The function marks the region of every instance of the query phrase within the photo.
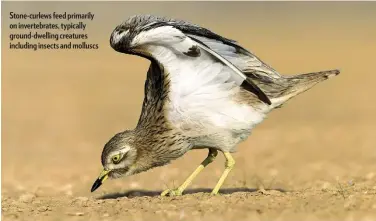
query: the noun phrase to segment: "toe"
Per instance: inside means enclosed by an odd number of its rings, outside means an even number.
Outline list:
[[[177,189],[175,190],[168,189],[164,191],[161,193],[161,196],[180,196],[182,195],[182,191],[181,191]]]
[[[164,190],[160,195],[163,196],[169,195],[169,194],[171,190],[169,189]]]

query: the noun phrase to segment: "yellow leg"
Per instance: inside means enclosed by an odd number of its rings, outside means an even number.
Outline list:
[[[205,159],[196,169],[184,182],[181,186],[174,190],[167,189],[161,193],[161,196],[166,196],[167,194],[171,196],[172,196],[182,195],[183,192],[186,188],[201,171],[209,164],[214,161],[218,153],[217,150],[213,149],[209,149],[209,153],[207,157]]]
[[[214,189],[213,189],[211,194],[214,195],[218,194],[219,189],[220,189],[229,173],[234,166],[235,164],[235,160],[234,160],[229,152],[224,152],[224,155],[226,159],[225,168],[225,169],[219,180]]]

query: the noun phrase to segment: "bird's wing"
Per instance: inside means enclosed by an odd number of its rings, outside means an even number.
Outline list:
[[[200,42],[208,47],[233,64],[239,69],[243,72],[252,73],[259,75],[265,76],[271,78],[280,78],[281,76],[278,72],[262,61],[255,55],[241,46],[235,41],[221,36],[209,30],[193,24],[184,21],[176,20],[166,22],[171,25],[172,25],[180,30],[188,36]]]
[[[144,88],[144,99],[140,118],[139,119],[138,126],[145,127],[150,119],[155,118],[160,114],[161,114],[163,102],[166,99],[168,91],[165,84],[165,77],[160,67],[156,61],[152,61],[148,70]]]
[[[238,45],[234,42],[228,43],[218,40],[206,37],[196,35],[192,34],[186,34],[195,39],[208,47],[236,66],[240,70],[244,73],[252,73],[256,75],[255,78],[258,75],[276,79],[282,76],[275,70],[262,61],[256,56],[252,53]]]
[[[167,59],[171,65],[172,64],[171,59],[182,59],[174,64],[177,65],[182,66],[187,59],[189,58],[193,59],[200,56],[201,51],[203,51],[212,57],[212,62],[220,62],[232,70],[230,79],[236,82],[236,84],[255,94],[260,100],[268,104],[271,104],[270,100],[260,88],[230,61],[221,54],[221,51],[216,51],[209,47],[209,46],[198,39],[199,36],[194,35],[195,31],[203,35],[205,34],[209,37],[216,37],[216,39],[223,39],[223,41],[229,43],[233,41],[227,40],[209,31],[190,24],[183,21],[177,21],[171,20],[167,21],[153,20],[153,21],[145,24],[141,29],[140,34],[133,39],[132,43],[140,48],[140,45],[145,45],[143,53],[145,54],[154,53],[154,58],[165,66]],[[170,49],[178,53],[163,61],[164,60],[159,58],[166,55],[166,50],[161,51],[155,47],[156,45]]]
[[[160,17],[145,15],[139,16],[135,16],[117,27],[112,34],[110,42],[112,47],[118,51],[126,53],[132,53],[147,57],[151,57],[159,62],[171,75],[177,72],[180,76],[182,72],[188,74],[197,71],[198,63],[205,59],[213,64],[219,62],[230,69],[230,80],[236,82],[236,84],[253,93],[264,103],[271,104],[270,100],[261,89],[234,64],[237,57],[237,53],[233,53],[233,58],[230,56],[226,56],[226,50],[222,51],[212,45],[216,42],[219,47],[221,41],[223,45],[241,52],[242,48],[233,41],[222,37],[208,30],[181,20],[177,20]],[[212,48],[202,41],[204,38],[211,39]],[[199,55],[202,51],[202,56]]]

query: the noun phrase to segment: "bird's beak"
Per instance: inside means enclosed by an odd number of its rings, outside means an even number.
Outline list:
[[[95,191],[95,190],[101,186],[104,181],[108,178],[108,175],[111,170],[109,170],[103,169],[103,170],[97,179],[94,183],[91,189],[91,192]]]

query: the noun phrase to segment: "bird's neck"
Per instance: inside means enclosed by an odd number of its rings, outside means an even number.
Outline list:
[[[162,166],[168,164],[172,160],[176,159],[181,156],[187,151],[188,151],[190,146],[179,134],[171,132],[168,128],[157,127],[155,130],[150,131],[144,129],[140,134],[136,136],[137,138],[135,141],[134,146],[137,147],[137,158],[136,162],[134,166],[134,173],[139,173],[150,169],[156,167]]]
[[[145,150],[138,150],[138,156],[135,164],[133,165],[133,169],[132,174],[135,174],[139,173],[144,172],[153,168],[156,167],[162,166],[167,164],[171,161],[166,159],[161,155],[152,150],[147,151],[149,150],[143,149]]]

